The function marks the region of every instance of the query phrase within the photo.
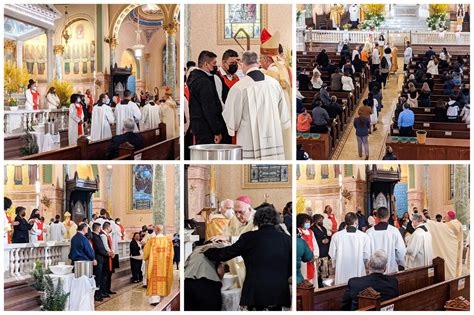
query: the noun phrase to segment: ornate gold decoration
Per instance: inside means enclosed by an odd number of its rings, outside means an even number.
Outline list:
[[[13,53],[15,50],[17,45],[15,40],[5,39],[4,42],[4,49]]]
[[[343,188],[341,194],[345,199],[350,200],[351,200],[352,196],[352,194],[347,188]]]
[[[64,46],[62,45],[54,45],[53,47],[53,51],[54,55],[62,55],[64,52]]]
[[[42,204],[47,208],[49,208],[51,205],[51,199],[49,198],[45,195],[44,194],[41,200],[40,199],[41,204]]]
[[[108,44],[109,44],[110,48],[114,49],[115,48],[117,47],[118,43],[118,39],[114,37],[110,38],[112,37],[106,37],[105,39],[104,37],[104,42]]]
[[[177,31],[179,23],[175,20],[172,20],[172,21],[165,24],[163,24],[163,28],[167,33],[169,35],[174,35]]]

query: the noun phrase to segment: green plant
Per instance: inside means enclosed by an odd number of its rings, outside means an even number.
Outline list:
[[[34,264],[34,268],[31,274],[32,278],[33,278],[33,282],[31,286],[37,290],[38,291],[44,291],[44,274],[43,265],[41,261],[40,260],[36,260]]]
[[[61,106],[69,107],[70,103],[70,98],[73,93],[74,89],[73,85],[70,82],[66,81],[60,81],[57,80],[53,81],[53,86],[54,86],[56,90],[56,94],[58,97],[60,101]]]
[[[38,153],[39,149],[36,139],[30,132],[27,127],[25,131],[26,133],[24,137],[25,142],[26,140],[26,144],[24,147],[20,148],[20,152],[22,156],[25,156]],[[42,270],[42,266],[41,262],[37,260],[35,263],[35,268],[33,272],[34,274],[35,272],[37,263],[41,264],[41,272],[43,272]]]
[[[55,287],[52,279],[49,275],[44,277],[45,286],[45,290],[44,294],[41,298],[41,311],[64,311],[68,297],[69,297],[70,293],[64,293],[63,288],[62,280],[58,278],[58,283],[56,287]]]

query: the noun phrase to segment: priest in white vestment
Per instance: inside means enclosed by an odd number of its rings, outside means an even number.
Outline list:
[[[425,224],[422,216],[418,214],[414,214],[412,218],[412,224],[415,229],[414,233],[410,237],[408,241],[406,252],[406,269],[422,267],[431,265],[433,260],[433,254],[432,237]]]
[[[223,116],[230,136],[237,136],[237,145],[241,145],[243,149],[243,159],[252,160],[285,160],[285,154],[283,139],[283,130],[291,127],[291,121],[290,116],[282,88],[276,80],[262,73],[258,68],[258,56],[255,52],[247,51],[242,55],[242,68],[246,76],[230,89],[223,112]]]
[[[393,273],[399,271],[398,266],[405,266],[405,259],[406,247],[402,235],[398,229],[388,223],[389,217],[389,210],[385,207],[381,207],[377,209],[377,216],[379,220],[379,223],[368,229],[366,233],[369,236],[371,248],[371,252],[374,252],[378,250],[384,250],[388,257],[387,269],[386,273]]]
[[[346,228],[334,234],[331,241],[329,251],[333,266],[335,266],[335,285],[347,283],[350,278],[366,276],[366,264],[370,258],[371,253],[370,248],[370,241],[368,236],[364,233],[357,229],[358,222],[357,215],[352,212],[348,212],[345,217]]]
[[[161,114],[161,118],[162,122],[166,124],[166,135],[167,139],[173,138],[179,136],[179,124],[177,110],[177,103],[173,100],[172,95],[171,89],[169,87],[165,87],[165,94],[164,98],[165,102],[160,104]]]
[[[55,218],[55,222],[54,220],[49,226],[48,233],[48,240],[51,241],[61,241],[65,239],[67,231],[64,225],[60,220],[60,216],[56,214]]]
[[[149,100],[141,110],[142,114],[140,125],[140,129],[141,131],[158,128],[159,125],[161,121],[160,114],[160,109],[158,105],[156,105],[154,101],[150,100]]]
[[[116,125],[116,135],[120,135],[124,133],[123,128],[125,119],[131,118],[135,121],[135,125],[134,132],[139,132],[138,128],[137,123],[141,118],[141,112],[136,103],[131,101],[131,92],[128,90],[124,90],[124,99],[115,107]]]
[[[68,142],[69,146],[73,146],[77,144],[77,139],[83,135],[84,135],[84,128],[83,124],[84,116],[83,109],[80,96],[77,94],[73,94],[71,97],[71,103],[69,107],[68,130]]]
[[[115,118],[113,112],[111,108],[107,103],[108,96],[105,94],[101,94],[97,105],[93,107],[92,111],[91,128],[91,141],[97,141],[107,139],[112,137],[111,127],[110,125],[115,123]]]

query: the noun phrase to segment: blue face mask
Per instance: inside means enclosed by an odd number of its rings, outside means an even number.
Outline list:
[[[304,223],[304,229],[309,229],[310,227],[310,223]]]

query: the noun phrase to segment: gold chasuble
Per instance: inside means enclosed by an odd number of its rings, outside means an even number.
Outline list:
[[[206,230],[205,237],[206,241],[215,236],[220,236],[224,234],[224,230],[229,224],[229,219],[228,219],[223,215],[219,213],[217,214],[211,214],[206,224]]]
[[[149,239],[146,244],[144,250],[144,260],[147,261],[147,296],[161,296],[161,297],[169,295],[171,291],[173,283],[173,256],[174,254],[172,241],[167,236],[160,235]]]

